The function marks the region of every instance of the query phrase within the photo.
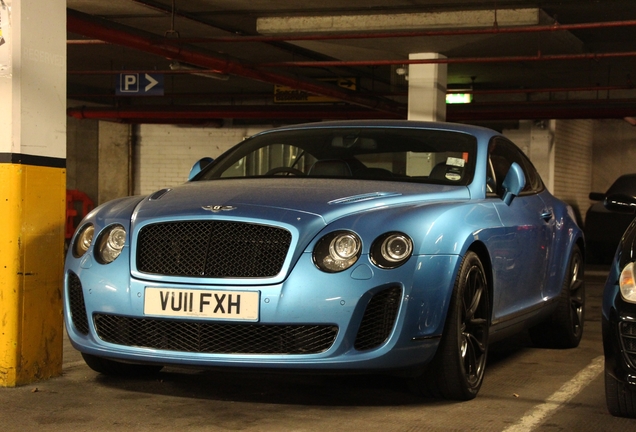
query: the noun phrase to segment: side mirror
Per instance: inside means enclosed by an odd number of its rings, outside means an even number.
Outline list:
[[[192,180],[192,179],[208,165],[212,162],[213,162],[213,158],[209,157],[204,157],[196,162],[191,169],[188,177],[188,181]]]
[[[503,187],[504,191],[502,199],[506,205],[510,205],[514,197],[518,195],[523,189],[525,185],[525,176],[521,167],[515,162],[513,162],[510,167],[508,172],[503,182]]]
[[[603,201],[605,198],[605,194],[603,193],[595,192],[591,192],[589,195],[589,199],[595,201]]]
[[[636,197],[623,194],[613,194],[606,197],[604,201],[604,205],[608,210],[613,211],[624,213],[636,213]]]

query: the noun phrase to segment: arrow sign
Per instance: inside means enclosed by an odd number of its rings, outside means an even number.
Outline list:
[[[159,81],[153,78],[153,77],[146,73],[145,76],[149,83],[145,86],[145,91],[147,94],[149,90],[156,86],[159,82]]]
[[[136,73],[123,73],[119,75],[119,84],[116,89],[116,94],[122,96],[164,96],[164,74],[150,74],[146,73],[142,74]]]

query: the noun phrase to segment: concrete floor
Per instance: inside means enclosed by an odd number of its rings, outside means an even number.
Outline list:
[[[515,431],[614,431],[636,429],[636,420],[614,418],[607,412],[604,395],[600,322],[601,289],[605,279],[604,271],[594,270],[586,276],[588,305],[584,339],[579,348],[571,350],[534,349],[523,335],[492,348],[484,384],[478,397],[470,402],[458,403],[421,398],[408,393],[404,381],[388,376],[332,376],[286,375],[257,372],[213,371],[167,368],[157,377],[150,379],[127,379],[102,376],[90,370],[66,340],[63,373],[61,377],[18,388],[0,388],[0,431],[17,431],[278,431]],[[596,365],[595,373],[579,382],[581,390],[566,400],[555,399],[583,371],[590,371],[590,365]]]

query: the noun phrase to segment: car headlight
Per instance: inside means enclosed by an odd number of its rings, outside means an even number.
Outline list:
[[[372,262],[380,268],[390,269],[399,267],[403,264],[410,258],[413,251],[413,243],[408,235],[398,232],[389,232],[377,238],[371,246],[370,254]]]
[[[633,262],[625,266],[620,275],[619,284],[621,295],[626,302],[636,303],[636,282],[634,272],[634,263]]]
[[[343,271],[351,267],[358,259],[360,255],[362,243],[359,237],[355,233],[348,231],[336,231],[325,236],[319,240],[314,250],[313,259],[316,266],[323,271],[332,273]]]
[[[91,224],[85,224],[80,230],[75,239],[75,242],[72,249],[73,255],[75,258],[79,258],[83,256],[88,250],[92,243],[94,235],[94,226]]]
[[[103,230],[100,234],[96,244],[96,250],[95,254],[97,261],[103,264],[107,264],[113,262],[121,253],[125,245],[126,239],[126,232],[123,226],[119,225],[112,225]]]

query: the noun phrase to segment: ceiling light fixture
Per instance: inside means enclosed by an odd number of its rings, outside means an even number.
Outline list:
[[[229,75],[219,73],[211,72],[205,71],[207,72],[193,72],[192,75],[195,75],[218,80],[222,80],[224,81],[229,79]],[[169,68],[172,70],[185,70],[194,71],[198,70],[198,68],[186,65],[176,61],[169,63]]]

